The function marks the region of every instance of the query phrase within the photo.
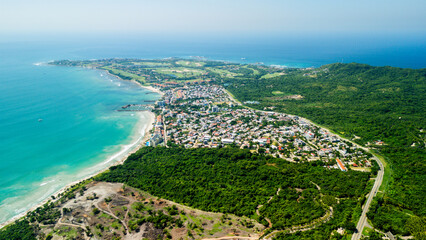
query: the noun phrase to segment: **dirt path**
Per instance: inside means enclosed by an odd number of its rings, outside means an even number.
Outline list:
[[[272,228],[272,222],[270,221],[271,220],[265,217],[265,219],[268,223],[268,227],[263,231],[265,231],[271,228]],[[275,196],[279,195],[279,193],[281,190],[281,188],[278,188],[276,194],[276,195],[270,197],[268,201],[266,202],[269,203],[270,203],[270,202]],[[263,208],[263,205],[258,205],[256,209],[256,214],[260,216],[260,214],[259,210],[262,206]]]
[[[225,236],[227,237],[213,238],[205,238],[201,240],[221,240],[230,239],[235,240],[244,239],[251,240],[249,239],[256,240],[260,238],[257,236],[248,237],[236,236]]]
[[[127,197],[123,196],[120,196],[123,198],[129,201],[129,204],[127,205],[131,206],[135,201]],[[127,208],[127,210],[125,214],[123,222],[124,220],[124,223],[127,219],[128,221],[128,216],[130,209],[131,208]]]
[[[304,225],[287,228],[283,230],[276,230],[272,232],[261,238],[259,239],[271,239],[277,234],[281,232],[290,233],[301,232],[310,230],[320,226],[320,225],[329,221],[333,215],[333,209],[331,206],[324,216],[318,219],[317,219],[310,223]]]
[[[80,228],[84,231],[83,232],[85,239],[89,240],[90,238],[91,237],[87,236],[86,230],[84,226],[76,224],[68,223],[63,223],[62,221],[64,216],[63,211],[63,209],[61,212],[61,216],[56,225],[59,225],[73,227]]]
[[[316,186],[319,191],[321,191],[321,187],[315,183],[311,181],[310,182]]]
[[[109,204],[107,205],[108,211],[106,211],[97,205],[98,209],[99,209],[103,212],[111,216],[121,222],[126,231],[126,235],[129,235],[129,232],[128,227],[124,220],[122,220],[119,218],[114,214],[113,214],[111,209],[109,205]]]
[[[333,208],[328,206],[327,205],[328,209],[326,211],[325,215],[309,223],[303,225],[290,227],[283,230],[276,230],[266,235],[259,239],[271,239],[277,234],[281,232],[289,233],[293,233],[297,232],[306,231],[313,229],[319,226],[324,223],[328,222],[331,218],[333,215]],[[321,187],[315,183],[311,181],[312,185],[313,183],[320,192],[321,188]],[[326,206],[322,201],[322,199],[319,199],[322,205]],[[320,194],[321,198],[322,198],[323,194],[321,192]],[[279,192],[280,191],[277,191],[277,196]]]

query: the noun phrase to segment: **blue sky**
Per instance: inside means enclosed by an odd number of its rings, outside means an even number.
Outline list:
[[[0,33],[89,32],[112,32],[135,33],[149,32],[162,33],[166,32],[199,33],[261,33],[316,32],[397,32],[426,33],[426,1],[421,0],[318,0],[172,0],[44,0],[0,0]]]

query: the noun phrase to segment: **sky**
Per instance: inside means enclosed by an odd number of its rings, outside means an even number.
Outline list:
[[[395,32],[426,33],[426,1],[421,0],[269,0],[117,0],[0,0],[0,33],[58,33],[62,32],[71,33],[98,33],[107,32],[130,33],[162,33],[166,32],[195,33],[237,33],[260,34],[272,33],[276,34],[292,32],[336,32],[348,33],[365,32]]]

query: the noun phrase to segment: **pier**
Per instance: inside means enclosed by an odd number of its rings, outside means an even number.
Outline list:
[[[121,109],[115,110],[118,111],[151,111],[154,107],[153,105],[147,104],[127,104],[129,105],[122,106]]]

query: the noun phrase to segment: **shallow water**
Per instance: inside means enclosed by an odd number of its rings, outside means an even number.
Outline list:
[[[146,94],[148,91],[133,83],[119,80],[100,71],[86,69],[61,67],[42,65],[35,65],[25,60],[19,64],[13,64],[3,58],[0,64],[0,169],[0,223],[26,210],[68,184],[91,174],[111,164],[131,150],[145,128],[148,118],[148,114],[137,114],[130,112],[116,112],[121,106],[131,103],[142,103],[146,100],[158,100],[159,94]]]

